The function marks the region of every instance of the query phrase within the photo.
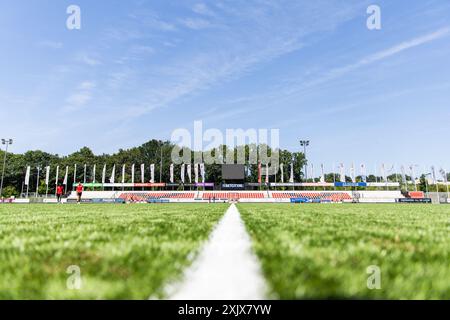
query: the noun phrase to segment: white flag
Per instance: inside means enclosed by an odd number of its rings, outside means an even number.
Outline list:
[[[404,165],[401,165],[401,172],[402,182],[406,184],[407,182],[406,174]]]
[[[410,165],[409,167],[412,181],[413,181],[415,186],[416,186],[416,179],[414,169],[414,165]]]
[[[125,182],[126,165],[124,164],[123,163],[122,172],[122,184],[126,183]]]
[[[155,164],[151,164],[150,167],[150,171],[151,175],[150,179],[150,183],[155,183]]]
[[[289,183],[294,183],[294,172],[293,163],[291,163],[290,168],[290,176]]]
[[[24,183],[27,187],[29,184],[30,177],[30,173],[31,167],[30,166],[27,166],[26,171],[25,179],[25,183]]]
[[[135,182],[135,164],[132,164],[131,180],[131,183],[134,184]]]
[[[343,163],[341,163],[340,166],[340,182],[346,182],[345,171],[345,167]]]
[[[445,170],[442,168],[441,167],[440,172],[441,176],[443,177],[443,181],[447,184],[448,180],[447,174]]]
[[[87,163],[86,165],[85,163],[84,168],[83,183],[86,184],[86,180],[87,170]]]
[[[361,164],[360,171],[361,169],[361,174],[362,182],[367,182],[367,177],[365,164]]]
[[[435,167],[436,166],[432,166],[431,168],[431,172],[433,184],[437,184],[437,177]]]
[[[388,182],[387,178],[387,174],[384,162],[381,166],[380,171],[381,176],[384,182]]]
[[[113,168],[111,173],[110,182],[110,183],[114,184],[115,182],[115,169],[116,167],[114,163]]]
[[[63,185],[67,186],[68,180],[68,166],[66,166],[65,177],[64,175]]]
[[[73,179],[74,185],[77,181],[76,182],[77,178],[77,164],[75,164],[74,167],[74,177]]]
[[[141,183],[145,183],[145,164],[141,164],[141,171],[140,169],[141,173]]]
[[[170,167],[170,183],[174,183],[174,164],[171,164]]]
[[[284,165],[282,164],[280,164],[280,169],[281,179],[281,183],[284,183]]]
[[[184,185],[185,181],[185,164],[181,164],[180,174],[181,176],[181,180]]]
[[[46,174],[45,183],[48,187],[49,184],[50,172],[50,166],[47,166],[46,169]]]
[[[194,165],[194,175],[195,179],[194,180],[196,184],[199,182],[198,176],[199,176],[198,168],[198,164],[196,162]]]
[[[59,181],[59,164],[56,169],[55,185],[56,186],[58,186],[59,182],[58,179]]]
[[[191,171],[192,173],[192,168],[191,164],[188,164],[187,167],[187,173],[189,181],[189,183],[192,183],[192,176]]]
[[[269,167],[267,163],[266,166],[266,172],[265,183],[268,184],[269,182]]]
[[[355,167],[353,163],[352,164],[350,170],[351,178],[353,183],[356,183],[355,171]]]
[[[200,174],[202,178],[202,183],[205,183],[205,178],[206,174],[205,169],[205,165],[206,164],[202,163],[200,165]]]
[[[92,183],[94,183],[95,185],[96,181],[96,164],[94,164],[92,172]]]
[[[102,184],[105,184],[106,180],[106,163],[103,168],[102,175]]]
[[[321,183],[325,183],[325,175],[324,168],[324,164],[321,164],[321,174],[320,181]]]

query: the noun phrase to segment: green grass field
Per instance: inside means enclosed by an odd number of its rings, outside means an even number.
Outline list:
[[[450,206],[412,205],[343,205],[240,204],[238,207],[254,242],[255,251],[262,264],[263,270],[275,297],[283,299],[343,298],[348,299],[450,299]],[[367,289],[367,267],[373,265],[379,266],[381,271],[381,290],[371,290]]]
[[[0,205],[0,299],[131,299],[164,298],[164,286],[180,277],[227,208],[227,204],[171,204],[160,205]],[[333,298],[358,299],[450,299],[450,206],[412,205],[338,205],[238,204],[239,209],[253,240],[255,252],[261,262],[264,273],[274,298],[289,299]],[[375,265],[381,267],[381,290],[367,289],[367,266]],[[73,265],[81,268],[82,290],[70,290],[66,283],[71,276],[66,269]]]
[[[141,205],[61,205],[0,205],[0,299],[146,299],[150,297],[163,297],[162,289],[166,282],[179,276],[200,244],[207,238],[213,227],[226,210],[227,205],[206,206],[202,205],[173,205]],[[67,268],[72,265],[79,266],[81,272],[82,290],[69,290],[66,283],[71,274],[66,274]]]

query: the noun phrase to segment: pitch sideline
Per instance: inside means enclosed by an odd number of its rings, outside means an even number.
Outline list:
[[[210,238],[201,250],[193,264],[185,271],[183,281],[178,285],[172,286],[167,290],[170,300],[261,300],[266,298],[267,287],[259,262],[253,252],[250,238],[236,206],[232,204],[211,234]]]

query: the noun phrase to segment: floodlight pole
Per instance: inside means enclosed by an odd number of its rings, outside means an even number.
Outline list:
[[[300,140],[300,144],[303,148],[303,151],[305,159],[304,169],[305,171],[305,182],[307,182],[308,178],[307,167],[307,163],[306,148],[309,146],[310,142],[309,140]]]
[[[159,169],[159,183],[162,183],[162,151],[163,145],[161,145],[160,152],[160,156],[161,156],[160,160]]]
[[[0,185],[0,199],[2,196],[3,188],[4,176],[6,163],[8,148],[9,145],[13,144],[13,140],[11,139],[3,139],[1,140],[3,145],[6,145],[5,150],[4,158],[3,163],[1,180]]]

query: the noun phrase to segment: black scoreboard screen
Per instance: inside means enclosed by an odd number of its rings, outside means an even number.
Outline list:
[[[245,178],[245,166],[243,165],[234,165],[225,164],[227,165],[222,165],[222,179],[227,180],[244,180]]]

